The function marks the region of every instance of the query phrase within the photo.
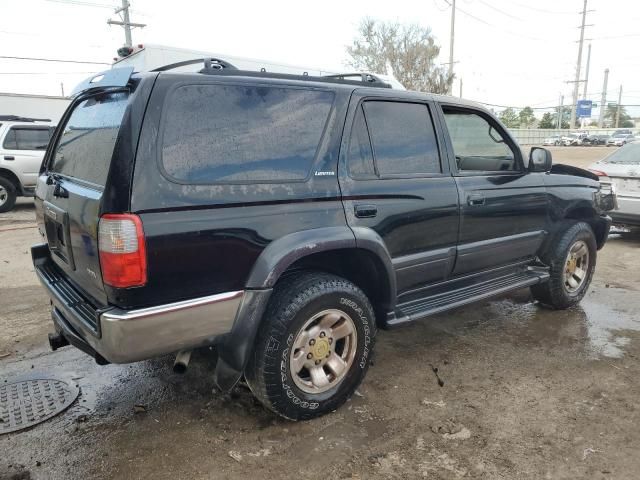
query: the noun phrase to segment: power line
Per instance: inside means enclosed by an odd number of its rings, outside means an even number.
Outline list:
[[[78,0],[44,0],[53,3],[60,3],[81,6],[86,6],[102,8],[107,8],[112,10],[116,8],[114,5],[102,4],[97,3]]]
[[[535,37],[523,34],[506,29],[500,27],[474,15],[458,7],[456,9],[465,15],[477,21],[486,25],[500,30],[511,35],[532,40],[547,42],[550,40],[539,37]],[[450,5],[451,5],[450,0],[444,0]]]
[[[86,61],[67,60],[59,59],[42,58],[30,57],[6,56],[1,56],[0,54],[0,58],[5,59],[18,60],[37,61],[52,62],[63,63],[84,64],[107,65],[111,65],[111,63],[104,62]]]
[[[523,21],[523,19],[510,14],[494,6],[483,0],[476,0],[479,2],[483,4],[489,8],[505,16],[515,20],[522,21]]]
[[[524,4],[510,0],[509,3],[511,5],[516,5],[523,8],[538,12],[550,14],[573,15],[577,12],[574,11],[553,11],[545,9],[538,8],[530,6],[531,5]]]

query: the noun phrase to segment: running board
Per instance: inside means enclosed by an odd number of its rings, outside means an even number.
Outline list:
[[[438,313],[517,289],[523,288],[546,281],[549,277],[548,272],[542,269],[530,269],[524,271],[496,278],[483,282],[407,302],[397,305],[395,312],[388,317],[387,324],[389,328],[401,325]]]

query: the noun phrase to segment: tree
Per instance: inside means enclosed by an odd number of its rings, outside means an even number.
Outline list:
[[[568,106],[564,106],[562,110],[562,114],[561,129],[570,129],[570,124],[571,108]],[[556,128],[557,124],[557,118],[558,116],[557,111],[554,111],[552,115],[553,124],[552,128]]]
[[[509,107],[504,110],[499,114],[499,118],[502,122],[507,128],[519,128],[519,120],[518,116],[513,108]]]
[[[620,107],[619,125],[617,125],[621,128],[633,128],[635,125],[630,116],[626,111],[625,106]],[[609,120],[612,127],[616,127],[615,123],[617,115],[617,105],[609,105],[605,112],[605,120]]]
[[[440,46],[436,44],[430,29],[414,24],[403,25],[396,22],[380,22],[367,18],[362,21],[358,28],[358,35],[351,46],[347,47],[347,52],[351,58],[349,64],[355,69],[384,74],[389,65],[394,75],[407,89],[412,90],[436,93],[447,93],[453,81],[454,75],[448,75],[447,71],[436,63],[440,50]]]
[[[520,111],[518,115],[519,119],[519,123],[522,128],[530,128],[534,123],[536,119],[532,107],[526,106]]]
[[[552,129],[556,128],[556,123],[554,120],[553,115],[549,112],[545,112],[547,113],[544,113],[541,120],[538,125],[538,128],[543,129]]]

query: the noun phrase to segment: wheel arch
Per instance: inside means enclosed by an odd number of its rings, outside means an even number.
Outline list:
[[[577,221],[582,221],[588,224],[594,233],[598,250],[602,248],[607,240],[610,223],[610,218],[599,215],[595,208],[589,204],[580,204],[566,211],[564,218],[566,222]]]
[[[395,275],[390,257],[381,238],[374,231],[364,232],[344,226],[321,228],[292,233],[270,243],[259,256],[247,280],[244,299],[237,313],[232,330],[218,346],[219,357],[214,374],[214,381],[221,390],[228,391],[234,386],[243,374],[255,342],[255,337],[273,289],[280,278],[298,271],[315,270],[342,276],[361,288],[370,299],[379,322],[386,318],[386,313],[395,306],[396,294]]]
[[[16,192],[21,193],[22,188],[21,183],[18,177],[12,170],[2,167],[0,167],[0,176],[10,181],[14,185]]]

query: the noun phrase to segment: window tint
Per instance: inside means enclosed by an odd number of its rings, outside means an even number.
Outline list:
[[[379,175],[404,174],[419,174],[440,173],[441,169],[438,148],[433,125],[427,105],[422,104],[374,101],[367,101],[364,105],[367,124],[371,137],[375,161]]]
[[[64,128],[57,147],[51,171],[72,177],[82,179],[101,186],[105,184],[118,133],[127,104],[128,94],[124,92],[97,95],[88,99],[76,106]]]
[[[270,87],[215,85],[193,85],[178,88],[164,107],[166,112],[162,150],[162,160],[167,173],[180,181],[195,183],[278,181],[302,180],[307,177],[319,143],[333,102],[333,92]]]
[[[514,153],[506,143],[504,138],[485,118],[472,112],[444,109],[445,119],[455,154],[458,170],[463,171],[511,171],[518,170]]]
[[[27,128],[13,127],[8,133],[2,146],[7,149],[22,150],[46,150],[50,137],[51,131],[48,127],[40,128]]]
[[[362,108],[363,107],[359,107],[355,117],[350,139],[348,165],[350,174],[355,178],[362,177],[371,177],[375,176],[373,157],[369,136]]]

